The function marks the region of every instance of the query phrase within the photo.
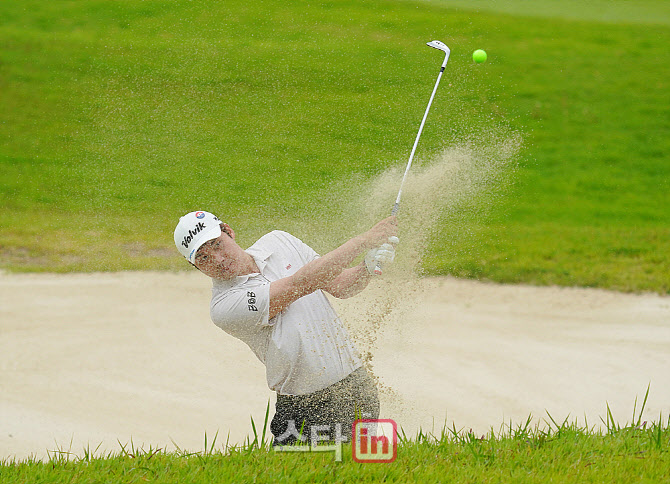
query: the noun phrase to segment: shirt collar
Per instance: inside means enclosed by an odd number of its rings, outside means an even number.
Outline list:
[[[245,252],[251,255],[259,269],[259,270],[262,275],[267,264],[267,260],[272,254],[272,252],[261,248],[255,247],[255,245],[251,245]]]
[[[217,279],[213,280],[213,284],[221,289],[226,290],[231,288],[239,284],[244,284],[252,277],[258,274],[262,274],[267,264],[267,260],[272,254],[272,252],[252,246],[244,251],[253,257],[254,260],[259,269],[260,273],[252,273],[239,276],[229,280]]]

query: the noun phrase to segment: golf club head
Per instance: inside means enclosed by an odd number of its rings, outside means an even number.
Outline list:
[[[428,42],[427,45],[436,49],[441,50],[447,53],[451,52],[447,45],[442,42],[438,40],[433,40],[435,41]]]
[[[442,51],[445,52],[445,58],[442,67],[446,67],[447,62],[450,54],[450,50],[448,46],[442,42],[438,40],[433,40],[435,41],[428,42],[427,45],[431,47]]]

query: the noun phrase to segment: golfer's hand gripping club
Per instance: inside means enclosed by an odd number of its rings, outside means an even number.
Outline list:
[[[381,270],[382,265],[393,262],[395,255],[395,245],[399,244],[399,239],[395,236],[388,237],[388,242],[381,245],[380,247],[372,249],[368,252],[365,258],[365,264],[368,271],[371,275],[381,275],[382,271]]]
[[[443,62],[428,104],[426,109],[418,132],[401,182],[399,191],[394,205],[392,209],[391,215],[395,216],[399,209],[403,185],[410,169],[417,146],[427,118],[428,113],[430,109],[442,75],[446,67],[450,53],[450,49],[443,42],[436,40],[427,43],[428,46],[442,51],[446,54]],[[373,274],[381,275],[382,271],[382,264],[377,264]]]

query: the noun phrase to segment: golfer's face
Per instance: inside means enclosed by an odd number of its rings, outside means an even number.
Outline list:
[[[235,246],[233,239],[227,233],[222,233],[218,238],[210,240],[200,247],[195,258],[195,266],[205,274],[213,278],[220,279],[230,279],[235,276],[239,275],[240,263],[234,250]]]

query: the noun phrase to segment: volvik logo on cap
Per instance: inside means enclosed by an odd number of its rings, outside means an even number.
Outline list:
[[[188,249],[189,245],[195,236],[207,227],[203,222],[198,222],[193,230],[189,229],[188,234],[184,238],[182,242],[183,246]]]
[[[205,217],[205,213],[201,211],[199,211],[195,213],[196,218],[201,219]]]

